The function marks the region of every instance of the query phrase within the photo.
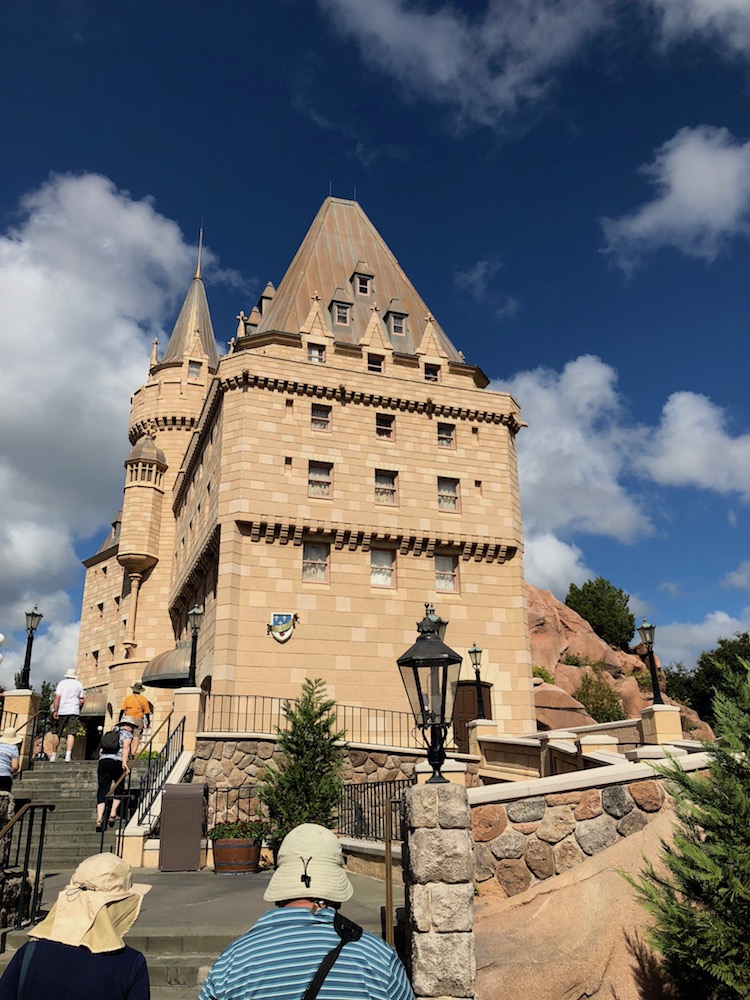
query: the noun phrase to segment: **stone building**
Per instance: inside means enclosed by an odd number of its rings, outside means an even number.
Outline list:
[[[147,382],[133,394],[122,508],[100,550],[87,561],[78,662],[79,675],[90,691],[89,713],[116,712],[129,684],[143,678],[149,697],[163,710],[169,702],[165,689],[185,684],[190,650],[187,612],[197,604],[203,611],[197,651],[197,684],[215,695],[295,696],[304,677],[322,677],[338,704],[402,712],[408,708],[395,661],[412,642],[427,601],[450,623],[445,641],[464,657],[466,713],[475,714],[473,675],[466,653],[473,642],[481,647],[487,712],[508,735],[535,729],[522,557],[523,545],[515,440],[522,423],[518,404],[510,395],[488,389],[488,378],[455,348],[357,202],[326,198],[277,289],[269,282],[249,316],[242,313],[228,353],[218,357],[200,264],[161,359],[154,344]]]

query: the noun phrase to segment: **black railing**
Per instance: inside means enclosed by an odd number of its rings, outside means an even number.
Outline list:
[[[207,814],[207,820],[209,829],[218,823],[257,820],[261,814],[261,808],[257,795],[257,789],[255,785],[244,785],[230,788],[212,787],[208,789]]]
[[[140,795],[140,788],[132,788],[132,771],[128,770],[120,777],[106,797],[100,839],[100,854],[105,852],[105,835],[108,829],[116,827],[115,832],[116,838],[115,853],[121,856],[122,835],[124,830],[138,806]],[[110,828],[110,821],[115,799],[118,799],[118,809],[115,817],[115,821]]]
[[[166,742],[157,755],[149,760],[148,768],[140,783],[140,790],[138,812],[138,823],[143,824],[158,795],[162,790],[168,776],[176,764],[183,749],[185,721],[184,716],[175,728],[168,735]]]
[[[391,840],[401,841],[401,803],[405,790],[415,782],[410,779],[345,785],[342,791],[339,808],[338,831],[340,835],[361,839],[385,841],[389,822]]]
[[[2,853],[3,871],[7,895],[7,887],[14,876],[19,879],[18,896],[10,912],[3,910],[0,930],[0,953],[5,951],[8,930],[21,928],[25,924],[32,925],[39,921],[41,898],[42,863],[47,814],[55,810],[55,803],[35,803],[25,802],[11,820],[6,823],[0,831],[0,849]],[[35,820],[40,813],[40,822],[37,830]],[[32,850],[35,854],[34,865],[32,869]],[[34,875],[32,888],[30,878],[32,871]]]
[[[283,709],[285,699],[250,695],[212,695],[207,709],[204,727],[206,731],[226,733],[254,733],[273,736],[278,729],[285,731],[288,725]],[[415,726],[412,713],[347,705],[337,705],[335,710],[336,728],[345,731],[347,742],[361,743],[402,748],[424,748],[424,743]]]

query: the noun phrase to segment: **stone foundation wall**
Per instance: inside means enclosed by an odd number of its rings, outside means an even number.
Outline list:
[[[509,896],[519,894],[534,884],[566,871],[612,845],[620,839],[640,830],[672,804],[660,779],[649,779],[577,791],[563,792],[523,798],[512,802],[474,806],[471,811],[474,846],[474,878],[480,894],[496,892]]]

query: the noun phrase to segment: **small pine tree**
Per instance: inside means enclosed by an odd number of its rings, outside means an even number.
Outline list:
[[[283,711],[289,727],[283,730],[277,727],[278,743],[283,755],[279,766],[266,768],[258,789],[259,797],[266,809],[272,830],[271,839],[277,843],[294,827],[304,822],[313,822],[329,828],[333,826],[342,786],[343,749],[340,745],[346,734],[335,729],[335,701],[325,698],[324,681],[307,679],[302,686],[301,697],[296,701],[283,701]]]
[[[673,845],[662,841],[662,854],[667,873],[659,874],[649,862],[641,879],[628,877],[644,906],[656,919],[649,938],[662,956],[664,972],[682,998],[700,997],[704,1000],[748,1000],[750,996],[750,790],[750,662],[742,660],[743,677],[727,669],[722,690],[717,691],[713,704],[718,742],[703,744],[709,756],[708,778],[686,774],[676,763],[659,770],[670,779],[674,793],[677,822]]]
[[[635,632],[635,618],[629,608],[629,595],[604,578],[599,577],[594,580],[588,580],[580,588],[571,583],[565,603],[587,621],[599,637],[612,646],[627,650]]]

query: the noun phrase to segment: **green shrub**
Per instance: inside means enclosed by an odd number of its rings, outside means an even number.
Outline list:
[[[574,697],[583,705],[589,715],[598,723],[603,723],[624,720],[626,717],[621,699],[605,680],[603,676],[604,671],[602,667],[594,668],[594,673],[585,673],[579,686],[574,693]]]
[[[533,666],[532,671],[532,676],[538,678],[547,683],[553,685],[555,684],[555,680],[552,674],[545,668],[541,666]]]
[[[652,692],[652,683],[650,673],[650,671],[644,666],[634,668],[632,675],[635,680],[636,680],[639,690],[645,692]]]
[[[570,653],[563,658],[561,662],[566,665],[570,665],[580,667],[590,665],[590,661],[585,657]]]
[[[240,839],[260,843],[264,838],[267,832],[267,825],[263,820],[247,821],[237,820],[218,823],[208,831],[207,836],[211,841],[222,839]]]

